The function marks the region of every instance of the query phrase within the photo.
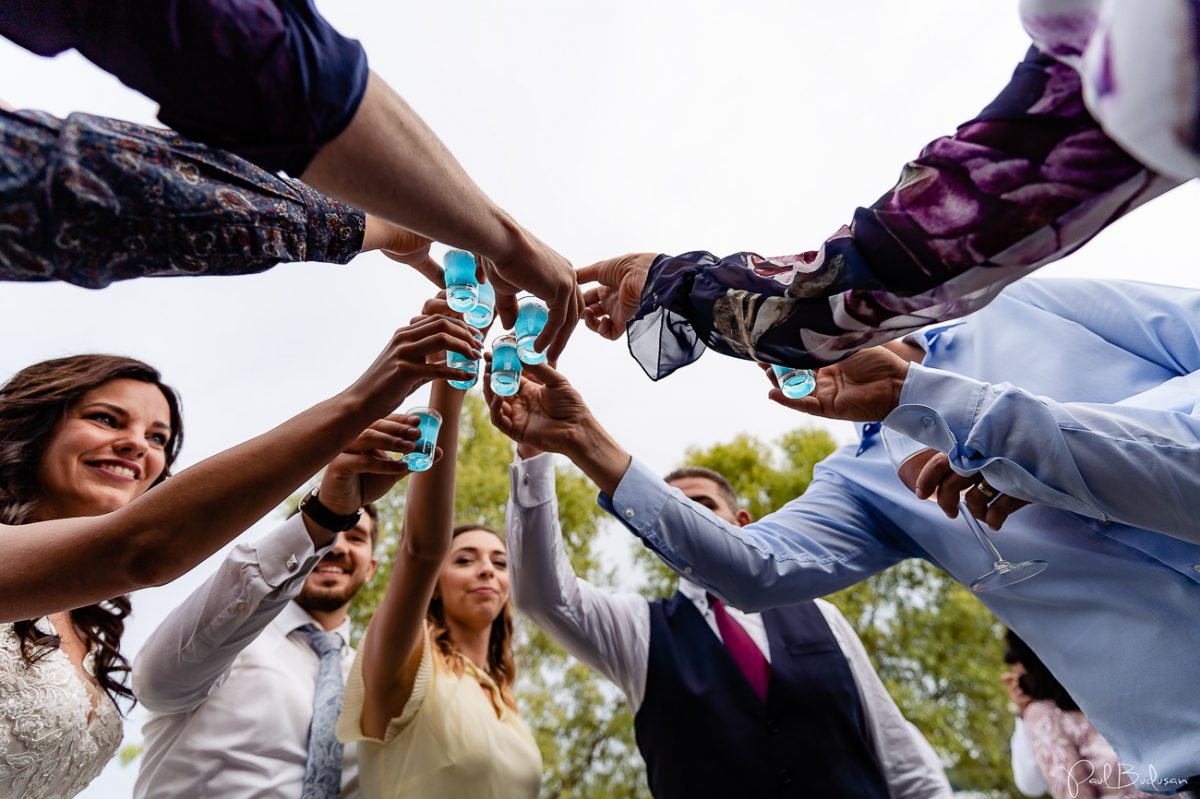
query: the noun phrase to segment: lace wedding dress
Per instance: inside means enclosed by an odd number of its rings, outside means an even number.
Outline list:
[[[122,738],[122,722],[116,706],[92,679],[86,679],[62,650],[54,650],[29,667],[20,658],[19,643],[11,624],[0,624],[0,797],[19,799],[65,799],[78,793],[98,775],[115,752]],[[93,655],[88,653],[83,666],[88,675],[93,675]],[[38,622],[42,629],[54,629],[47,619]]]

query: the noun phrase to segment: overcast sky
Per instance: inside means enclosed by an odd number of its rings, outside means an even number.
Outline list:
[[[810,250],[892,186],[902,166],[928,141],[970,118],[997,94],[1028,46],[1013,2],[964,3],[953,0],[855,0],[839,3],[762,2],[503,0],[415,4],[344,0],[321,7],[338,29],[363,41],[373,68],[413,105],[493,199],[578,265],[629,251],[752,250],[768,256]],[[34,361],[86,351],[123,353],[154,363],[183,394],[187,430],[181,468],[254,435],[348,385],[431,292],[427,282],[381,256],[367,255],[347,266],[285,265],[255,277],[139,280],[95,292],[60,284],[0,284],[0,380]],[[620,342],[605,342],[580,326],[560,365],[621,443],[659,472],[677,465],[684,449],[748,432],[767,439],[804,421],[765,399],[768,384],[754,365],[711,354],[658,385],[647,380]],[[1136,212],[1042,276],[1120,277],[1200,287],[1195,186],[1188,185]],[[46,61],[0,41],[4,100],[62,115],[77,110],[154,123],[154,105],[73,54]],[[211,572],[211,561],[171,586],[137,594],[124,649],[131,655],[169,608]],[[129,796],[135,769],[113,765],[82,795],[94,799]],[[135,713],[126,740],[140,742],[141,713]],[[829,426],[841,442],[854,436],[848,425]]]

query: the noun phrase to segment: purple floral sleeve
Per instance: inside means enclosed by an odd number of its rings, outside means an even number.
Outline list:
[[[185,140],[173,132],[85,114],[73,114],[64,121],[39,112],[0,113],[0,279],[23,281],[61,280],[89,288],[101,288],[117,280],[149,276],[249,274],[263,271],[278,263],[292,261],[346,262],[360,251],[365,227],[365,215],[297,181],[277,176],[231,154]]]
[[[1103,133],[1084,107],[1077,72],[1032,49],[1000,96],[953,135],[936,140],[903,169],[899,182],[871,207],[857,209],[850,226],[841,229],[816,252],[767,258],[746,251],[722,258],[701,251],[657,258],[649,274],[639,309],[627,327],[631,353],[655,380],[698,358],[706,346],[736,357],[815,368],[935,322],[962,316],[987,304],[1009,283],[1074,250],[1126,212],[1176,185],[1176,181],[1157,176],[1124,152]]]

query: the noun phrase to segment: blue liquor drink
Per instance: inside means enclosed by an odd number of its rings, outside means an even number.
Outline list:
[[[518,354],[516,337],[512,334],[506,334],[496,339],[492,346],[492,364],[491,389],[497,396],[511,396],[517,393],[519,387],[522,364]]]
[[[449,250],[444,257],[444,274],[448,303],[451,309],[460,313],[465,313],[473,309],[478,299],[478,284],[476,276],[476,264],[474,256],[468,252],[460,250]]]
[[[815,374],[813,370],[805,369],[799,369],[777,365],[773,365],[772,369],[784,396],[793,399],[798,399],[809,395],[815,389]]]
[[[539,364],[546,361],[546,354],[535,350],[534,345],[537,338],[543,330],[548,320],[548,310],[546,304],[535,297],[527,296],[518,299],[518,314],[514,330],[520,360],[527,364]]]
[[[447,365],[461,370],[467,375],[459,380],[449,380],[448,382],[451,387],[462,390],[467,390],[476,384],[479,375],[480,361],[471,359],[452,350],[447,350]],[[474,337],[481,347],[483,343],[483,332],[476,330]]]
[[[494,317],[495,300],[496,300],[494,288],[490,282],[485,281],[478,285],[476,304],[464,314],[464,318],[468,325],[480,329],[486,328],[492,321]]]
[[[416,472],[428,470],[433,464],[438,434],[442,420],[440,413],[432,408],[423,407],[409,409],[406,413],[419,418],[418,426],[420,435],[414,446],[414,451],[405,455],[403,459],[411,471]]]

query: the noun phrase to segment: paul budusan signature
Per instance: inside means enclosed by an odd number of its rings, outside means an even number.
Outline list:
[[[1087,759],[1081,759],[1072,765],[1067,771],[1067,786],[1071,799],[1077,799],[1080,789],[1084,785],[1093,785],[1113,789],[1150,786],[1154,787],[1171,786],[1181,787],[1187,783],[1187,778],[1167,777],[1160,777],[1152,764],[1147,767],[1147,773],[1144,777],[1129,764],[1121,764],[1103,763],[1098,771],[1095,763]]]

